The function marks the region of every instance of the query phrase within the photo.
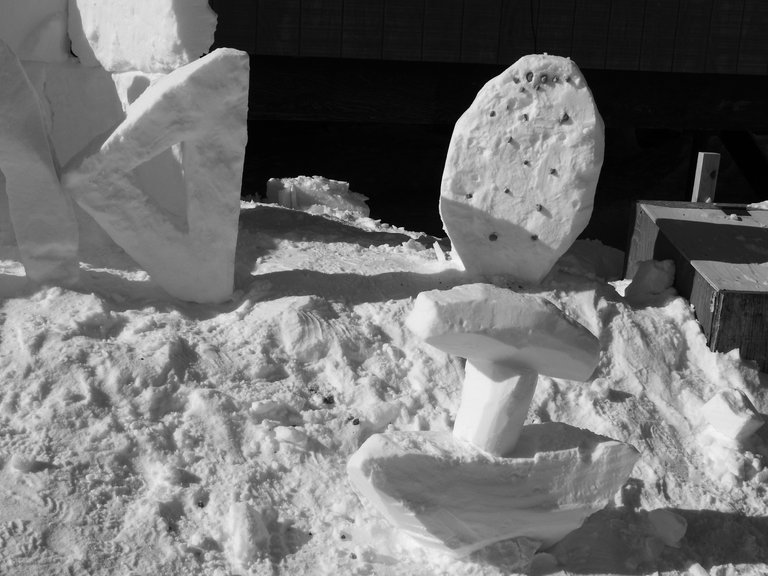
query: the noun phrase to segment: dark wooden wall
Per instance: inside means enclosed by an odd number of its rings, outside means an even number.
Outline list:
[[[768,1],[764,0],[210,0],[219,17],[217,44],[238,48],[255,55],[316,57],[509,65],[524,54],[545,52],[572,57],[581,68],[613,70],[768,75]]]

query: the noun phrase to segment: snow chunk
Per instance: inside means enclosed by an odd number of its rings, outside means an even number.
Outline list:
[[[169,293],[182,299],[200,302],[220,302],[230,297],[233,287],[235,250],[240,203],[240,191],[245,148],[249,63],[247,53],[231,49],[218,49],[207,56],[175,71],[153,84],[129,107],[127,117],[104,142],[97,153],[83,160],[75,159],[65,173],[64,183],[78,203]],[[172,205],[163,210],[142,185],[141,166],[171,148],[176,162],[176,172],[168,172],[160,191],[183,198],[184,206]]]
[[[670,260],[658,261],[650,260],[640,262],[632,282],[627,286],[624,296],[628,303],[634,307],[640,307],[652,305],[669,296],[673,296],[677,293],[672,286],[674,282],[675,272],[674,261]]]
[[[207,52],[213,43],[217,19],[206,0],[135,0],[128,2],[116,0],[69,0],[69,33],[72,43],[72,50],[86,66],[101,66],[111,72],[137,71],[166,73],[188,64]]]
[[[74,282],[78,275],[78,231],[72,205],[61,189],[40,107],[36,93],[18,59],[10,48],[0,40],[0,168],[5,178],[5,191],[7,195],[11,220],[27,276],[32,280],[42,282],[49,281]]]
[[[729,438],[736,440],[742,440],[750,436],[764,424],[763,419],[743,392],[731,388],[720,391],[701,407],[702,414],[709,424],[720,433]]]
[[[66,62],[70,57],[67,30],[67,0],[0,0],[0,37],[17,55],[21,61],[51,62]]]
[[[603,124],[582,74],[570,59],[545,55],[530,55],[522,58],[483,87],[473,103],[456,124],[449,148],[441,186],[440,211],[446,232],[468,272],[485,275],[505,275],[524,282],[539,283],[588,223],[604,151]]]
[[[267,200],[292,209],[308,211],[317,206],[322,206],[337,210],[348,211],[362,217],[368,217],[369,209],[366,203],[368,198],[361,194],[350,191],[348,183],[317,176],[310,177],[304,176],[293,178],[271,178],[267,184]]]
[[[548,376],[576,380],[588,380],[599,360],[599,341],[582,325],[566,316],[549,301],[531,294],[522,294],[488,284],[478,283],[459,286],[446,291],[434,290],[420,293],[405,325],[428,343],[446,352],[473,360],[504,363],[535,371]]]
[[[581,525],[585,518],[605,505],[627,479],[639,455],[632,447],[565,424],[547,423],[525,427],[517,448],[509,458],[494,457],[444,432],[411,433],[395,432],[371,436],[349,461],[347,469],[352,485],[393,524],[424,546],[458,556],[465,555],[498,541],[522,536],[539,541],[546,547],[553,544]]]

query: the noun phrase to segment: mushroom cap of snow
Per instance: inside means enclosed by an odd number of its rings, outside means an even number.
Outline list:
[[[477,283],[459,286],[449,290],[435,290],[420,293],[406,322],[408,328],[428,343],[446,352],[478,362],[491,362],[517,366],[552,377],[583,381],[590,377],[599,361],[599,340],[582,325],[567,316],[552,303],[537,295],[518,293],[488,284]]]

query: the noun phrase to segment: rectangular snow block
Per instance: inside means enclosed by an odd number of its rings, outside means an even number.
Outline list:
[[[743,205],[656,201],[641,201],[636,204],[636,215],[626,262],[625,278],[633,278],[640,261],[673,259],[676,269],[674,286],[678,293],[690,300],[712,351],[727,352],[738,347],[742,357],[756,361],[762,371],[768,371],[768,210],[748,209]]]

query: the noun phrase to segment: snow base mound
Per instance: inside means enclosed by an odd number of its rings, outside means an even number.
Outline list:
[[[499,541],[522,537],[538,541],[545,546],[552,545],[580,526],[589,515],[603,508],[629,477],[639,454],[633,447],[563,423],[544,423],[524,427],[514,452],[507,458],[495,457],[445,432],[388,432],[370,437],[349,461],[347,468],[352,485],[391,522],[423,546],[456,556],[463,556]]]

